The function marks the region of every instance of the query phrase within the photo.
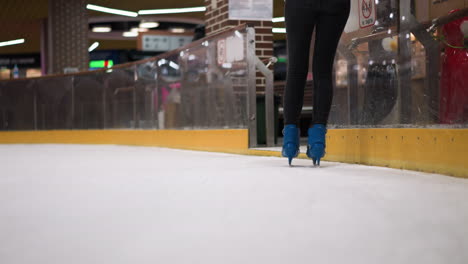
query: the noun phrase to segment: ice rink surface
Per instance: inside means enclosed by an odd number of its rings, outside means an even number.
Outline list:
[[[398,264],[464,264],[468,263],[468,181],[439,175],[383,168],[324,162],[321,168],[313,168],[311,160],[294,160],[295,168],[288,167],[286,159],[127,146],[51,145],[0,145],[0,263],[5,264],[226,264]]]

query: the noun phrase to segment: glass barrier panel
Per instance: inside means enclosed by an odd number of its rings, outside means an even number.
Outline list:
[[[35,98],[34,81],[26,80],[17,80],[13,81],[10,81],[3,85],[1,92],[1,102],[2,130],[34,130],[36,125],[35,114],[36,116],[35,107]]]
[[[171,52],[146,60],[102,70],[69,75],[51,76],[41,78],[0,82],[0,130],[20,130],[87,129],[201,129],[248,128],[247,107],[247,96],[249,72],[247,56],[247,27],[239,27]]]
[[[100,129],[104,128],[103,109],[103,100],[104,74],[100,73],[91,73],[84,75],[78,75],[73,77],[73,129]]]
[[[135,94],[134,96],[136,79],[135,69],[132,65],[131,67],[120,68],[116,68],[109,70],[106,76],[107,81],[106,104],[106,110],[108,111],[106,114],[106,128],[118,129],[131,128],[136,128],[135,115]]]
[[[43,79],[38,79],[34,82],[34,86],[36,93],[37,123],[37,130],[73,129],[73,82],[73,77],[55,77],[57,78]]]
[[[329,120],[331,127],[466,127],[468,123],[468,91],[465,79],[467,67],[461,59],[467,56],[468,52],[463,40],[462,25],[468,18],[458,19],[440,27],[434,33],[427,30],[433,22],[421,20],[421,11],[431,3],[414,3],[407,0],[380,0],[378,1],[352,1],[351,14],[339,45],[336,58],[334,79],[335,83],[334,98]],[[363,21],[363,12],[371,17]],[[410,7],[402,11],[399,6],[406,6]],[[363,3],[371,3],[363,8]]]

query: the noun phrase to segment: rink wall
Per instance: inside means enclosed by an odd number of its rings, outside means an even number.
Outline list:
[[[62,130],[29,132],[0,132],[0,144],[84,144],[112,144],[121,145],[152,146],[207,151],[235,153],[243,153],[248,147],[248,129],[234,129],[232,130]]]
[[[468,178],[468,158],[466,154],[468,149],[468,129],[405,129],[330,129],[327,135],[327,152],[325,160],[387,167],[437,173],[459,177]],[[253,150],[248,148],[248,129],[234,129],[232,130],[82,130],[60,131],[10,132],[0,132],[0,144],[26,144],[30,143],[75,144],[112,144],[162,147],[252,155],[271,156],[280,156],[280,151]],[[303,152],[299,158],[307,158]]]
[[[378,166],[443,174],[457,177],[468,178],[468,129],[432,129],[422,128],[418,129],[400,128],[386,128],[384,129],[329,129],[327,135],[327,146],[325,160],[330,161]],[[299,158],[307,158],[306,154],[301,153]],[[262,151],[254,151],[255,154],[262,155]],[[277,151],[276,156],[281,155]]]

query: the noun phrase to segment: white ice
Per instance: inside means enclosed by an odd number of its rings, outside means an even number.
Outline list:
[[[468,181],[439,175],[383,168],[324,162],[321,168],[313,168],[311,160],[294,160],[295,168],[288,167],[286,159],[127,146],[51,145],[0,145],[0,264],[7,264],[234,264],[420,264],[468,264]]]

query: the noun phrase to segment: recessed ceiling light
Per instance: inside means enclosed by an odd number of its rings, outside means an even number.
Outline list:
[[[206,7],[192,7],[188,8],[183,8],[165,9],[161,9],[145,10],[141,10],[137,13],[141,15],[160,14],[168,14],[179,13],[198,12],[202,12],[206,11]]]
[[[112,31],[112,28],[109,26],[97,26],[92,28],[92,32],[103,33],[107,33]]]
[[[272,28],[272,32],[275,33],[286,33],[286,28]]]
[[[139,26],[141,28],[154,28],[159,26],[159,23],[157,22],[146,21],[142,21]]]
[[[8,41],[2,42],[0,42],[0,47],[5,46],[14,45],[21,44],[25,42],[25,39],[19,39],[15,40]]]
[[[86,7],[87,9],[101,12],[113,14],[126,16],[133,17],[137,17],[138,15],[138,13],[134,12],[116,9],[99,6],[90,4],[89,3]]]
[[[285,17],[276,17],[278,18],[273,18],[272,21],[273,23],[284,22],[285,22]]]
[[[150,31],[146,28],[142,28],[134,27],[129,30],[132,32],[145,32]]]
[[[185,29],[183,28],[174,28],[170,29],[171,32],[176,33],[184,33],[185,31]]]
[[[137,37],[139,33],[137,32],[127,31],[129,32],[124,32],[123,35],[125,37]]]

